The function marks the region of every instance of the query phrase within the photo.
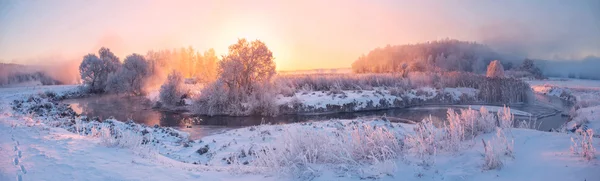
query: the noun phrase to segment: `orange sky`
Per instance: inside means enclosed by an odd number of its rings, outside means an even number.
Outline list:
[[[78,60],[85,54],[95,52],[102,46],[110,47],[121,58],[132,53],[145,53],[151,49],[177,48],[191,46],[202,51],[213,47],[219,55],[225,53],[229,45],[236,42],[237,38],[259,39],[265,42],[274,53],[278,70],[284,70],[349,67],[356,58],[374,48],[391,44],[415,43],[449,37],[459,39],[494,44],[498,39],[502,40],[499,49],[515,47],[529,56],[543,58],[571,58],[592,55],[599,55],[600,43],[597,33],[600,29],[598,1],[581,1],[566,5],[560,1],[509,1],[498,3],[491,1],[390,1],[337,0],[277,1],[266,0],[250,1],[241,0],[169,1],[132,0],[80,1],[63,0],[55,1],[9,1],[0,4],[0,28],[0,61],[26,63],[51,63],[55,61]],[[516,45],[511,41],[515,37],[528,37],[527,42],[519,38]],[[538,46],[549,44],[554,46]]]

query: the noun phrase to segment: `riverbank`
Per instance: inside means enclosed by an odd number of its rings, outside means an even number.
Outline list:
[[[557,97],[570,102],[573,104],[572,109],[565,113],[570,116],[570,121],[565,125],[564,129],[572,131],[580,127],[587,129],[593,129],[596,133],[600,133],[600,81],[594,80],[568,79],[560,78],[562,79],[554,79],[531,81],[527,81],[531,85],[534,91],[541,94]]]
[[[17,113],[6,107],[12,100],[41,92],[28,90],[16,91],[20,95],[10,95],[2,90],[2,113],[0,117],[0,132],[8,133],[1,137],[0,148],[11,152],[0,156],[0,179],[20,177],[29,180],[61,179],[70,180],[155,180],[168,179],[195,180],[199,179],[222,180],[389,180],[405,179],[434,180],[587,180],[599,177],[597,159],[585,161],[569,152],[571,134],[540,132],[535,130],[506,128],[507,140],[514,140],[511,156],[496,155],[502,166],[494,169],[487,169],[483,145],[480,140],[499,140],[495,132],[482,133],[453,145],[459,145],[455,151],[450,151],[442,145],[430,156],[422,157],[419,150],[409,140],[416,135],[417,125],[394,123],[382,120],[337,120],[279,125],[263,125],[231,130],[224,133],[206,137],[201,140],[179,141],[157,129],[130,123],[121,123],[109,120],[104,122],[111,129],[119,131],[121,136],[114,137],[111,130],[109,136],[94,135],[92,130],[101,126],[95,122],[76,121],[71,130],[51,124],[64,119],[51,116],[30,116]],[[361,137],[370,132],[394,137],[378,144],[390,146],[396,144],[407,145],[376,160],[360,157],[349,157],[360,162],[342,162],[328,159],[333,149],[356,150],[341,140]],[[292,159],[296,156],[320,156],[318,160],[303,162],[282,162],[281,158]],[[306,152],[285,153],[286,145],[302,145]],[[161,139],[159,145],[154,141],[144,144],[145,138]],[[366,143],[357,142],[356,148],[370,148]],[[443,135],[435,136],[442,143],[448,142]],[[444,134],[442,129],[434,129],[435,134]],[[599,143],[594,139],[592,144],[598,147]],[[377,137],[364,137],[377,140]]]

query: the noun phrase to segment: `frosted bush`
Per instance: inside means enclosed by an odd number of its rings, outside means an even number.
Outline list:
[[[139,134],[132,130],[125,129],[118,126],[113,125],[109,124],[101,124],[99,133],[99,137],[103,145],[110,147],[115,147],[128,148],[135,149],[141,146],[143,140],[143,136]]]
[[[184,93],[182,86],[183,86],[183,77],[180,72],[174,71],[169,74],[169,75],[165,83],[160,87],[159,96],[160,101],[164,104],[170,106],[174,106],[179,102],[181,101],[181,98]]]
[[[572,144],[570,149],[573,154],[578,155],[589,161],[596,158],[595,154],[596,150],[593,144],[593,139],[594,131],[591,129],[583,130],[582,128],[578,128],[575,133],[575,137],[571,137],[571,140]]]
[[[504,154],[504,155],[514,158],[514,139],[508,139],[504,130],[504,129],[497,127],[496,130],[496,137],[497,145],[500,146],[501,146],[501,150]]]
[[[460,142],[464,140],[465,138],[465,130],[468,125],[461,119],[460,115],[455,112],[451,109],[448,109],[447,114],[447,122],[444,129],[445,148],[452,151],[458,151],[460,148]]]
[[[448,109],[447,114],[447,121],[444,130],[445,135],[444,136],[445,145],[444,148],[451,151],[456,151],[460,150],[461,142],[468,139],[472,139],[479,135],[483,133],[489,133],[493,131],[496,126],[495,119],[494,115],[489,112],[484,106],[478,111],[470,108],[466,109],[461,109],[459,113],[458,113],[451,109]]]
[[[489,133],[493,131],[496,127],[496,120],[495,116],[486,109],[485,106],[482,106],[479,111],[480,117],[478,122],[479,124],[479,130],[480,130],[485,133]]]
[[[486,143],[482,138],[482,142],[484,147],[484,160],[483,169],[486,170],[500,169],[501,168],[503,164],[499,156],[495,151],[490,141],[489,141]]]
[[[538,129],[541,124],[542,123],[538,124],[537,119],[536,120],[532,120],[530,117],[530,120],[526,121],[526,120],[519,121],[515,127],[517,128],[528,129]]]
[[[511,109],[505,106],[502,109],[497,112],[498,120],[500,129],[501,128],[509,128],[513,127],[514,117],[515,116],[511,113]]]
[[[263,85],[255,87],[256,91],[252,94],[249,100],[250,109],[252,114],[256,115],[271,116],[276,116],[279,112],[279,108],[277,104],[274,89],[271,85]]]
[[[434,164],[433,156],[435,156],[437,151],[438,146],[436,140],[436,129],[433,123],[431,116],[425,119],[418,123],[414,129],[415,132],[414,135],[407,135],[405,141],[406,145],[410,148],[412,152],[416,153],[418,158],[421,159],[423,166],[429,166]]]
[[[366,124],[339,127],[341,128],[331,132],[327,132],[308,127],[291,128],[283,131],[285,132],[277,139],[277,143],[270,146],[266,146],[257,151],[254,160],[252,164],[282,173],[300,175],[312,175],[319,173],[319,168],[312,166],[316,164],[333,164],[336,168],[355,169],[359,169],[363,165],[376,165],[391,159],[398,158],[402,151],[402,144],[395,133],[388,130],[384,127],[376,127]]]
[[[409,80],[411,88],[430,87],[442,87],[437,83],[440,82],[440,78],[438,74],[427,72],[410,72],[408,75]]]

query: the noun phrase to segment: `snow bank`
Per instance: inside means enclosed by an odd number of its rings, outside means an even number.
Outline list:
[[[307,91],[295,93],[293,96],[287,97],[280,95],[277,96],[276,102],[280,107],[280,112],[289,114],[298,113],[346,112],[403,107],[426,104],[449,104],[469,102],[475,102],[478,90],[470,88],[450,88],[438,89],[427,87],[403,91],[397,91],[392,89],[376,88],[372,90],[359,90],[334,92],[330,91]]]
[[[566,128],[573,131],[578,127],[591,128],[596,132],[600,131],[600,81],[594,80],[568,79],[551,79],[547,80],[528,81],[532,86],[532,87],[535,92],[557,97],[574,102],[575,104],[571,113],[572,121],[567,123]]]

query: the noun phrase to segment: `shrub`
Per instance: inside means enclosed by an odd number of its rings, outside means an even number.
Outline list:
[[[241,104],[237,104],[233,102],[230,102],[229,96],[229,92],[221,81],[217,80],[217,81],[204,87],[199,97],[195,100],[195,104],[194,111],[199,114],[211,115],[230,114],[241,114]]]
[[[440,79],[439,75],[435,73],[423,72],[411,72],[407,74],[409,75],[408,76],[411,88],[432,87],[440,88],[441,86],[440,84],[439,86]]]
[[[591,129],[584,130],[580,128],[575,131],[576,136],[575,137],[571,137],[571,140],[572,144],[570,149],[573,154],[578,155],[582,157],[586,160],[589,161],[596,158],[595,154],[596,150],[593,145],[593,141],[594,131]]]
[[[267,84],[268,85],[259,86],[254,90],[256,90],[250,97],[250,106],[249,110],[251,110],[251,114],[257,115],[270,116],[276,116],[279,112],[279,105],[277,105],[276,100],[274,89],[272,86]]]
[[[514,124],[514,116],[511,112],[511,109],[508,107],[504,106],[502,109],[497,112],[498,122],[498,126],[501,128],[512,128]]]
[[[318,172],[317,168],[312,168],[311,164],[329,164],[343,166],[349,169],[359,169],[362,164],[373,165],[397,158],[402,153],[402,144],[395,133],[383,127],[375,127],[364,123],[360,123],[349,127],[343,126],[336,131],[328,132],[314,129],[311,127],[294,127],[290,129],[286,129],[282,135],[273,146],[267,146],[262,148],[254,154],[255,158],[252,164],[272,170],[278,171],[282,173],[303,174]]]
[[[183,83],[183,79],[182,75],[178,72],[176,71],[172,71],[169,75],[165,83],[161,86],[159,94],[159,99],[163,104],[171,106],[174,106],[181,101],[181,97],[183,96],[184,92],[182,87]]]
[[[495,151],[490,141],[489,141],[486,143],[482,138],[482,142],[484,147],[484,164],[483,166],[484,170],[488,170],[499,169],[501,168],[503,164],[499,156]]]
[[[422,160],[421,164],[425,166],[429,166],[433,164],[433,160],[432,157],[436,155],[438,145],[437,145],[435,128],[433,125],[431,116],[425,119],[418,123],[414,129],[415,133],[414,135],[407,135],[405,142],[409,148],[416,153],[418,158]]]
[[[506,133],[504,129],[497,127],[496,130],[496,138],[499,146],[502,146],[501,149],[505,156],[510,156],[508,157],[514,158],[514,139],[509,140],[506,136]]]
[[[101,141],[103,145],[110,147],[114,147],[129,148],[135,149],[141,146],[143,140],[144,140],[143,136],[131,130],[121,128],[121,127],[110,124],[101,124],[100,129],[99,136]]]
[[[461,143],[462,141],[475,138],[478,135],[485,133],[491,133],[496,126],[496,118],[483,107],[478,111],[470,108],[466,109],[461,109],[458,113],[451,109],[448,109],[447,114],[447,122],[444,128],[444,147],[448,150],[453,151],[457,151],[461,149]]]

